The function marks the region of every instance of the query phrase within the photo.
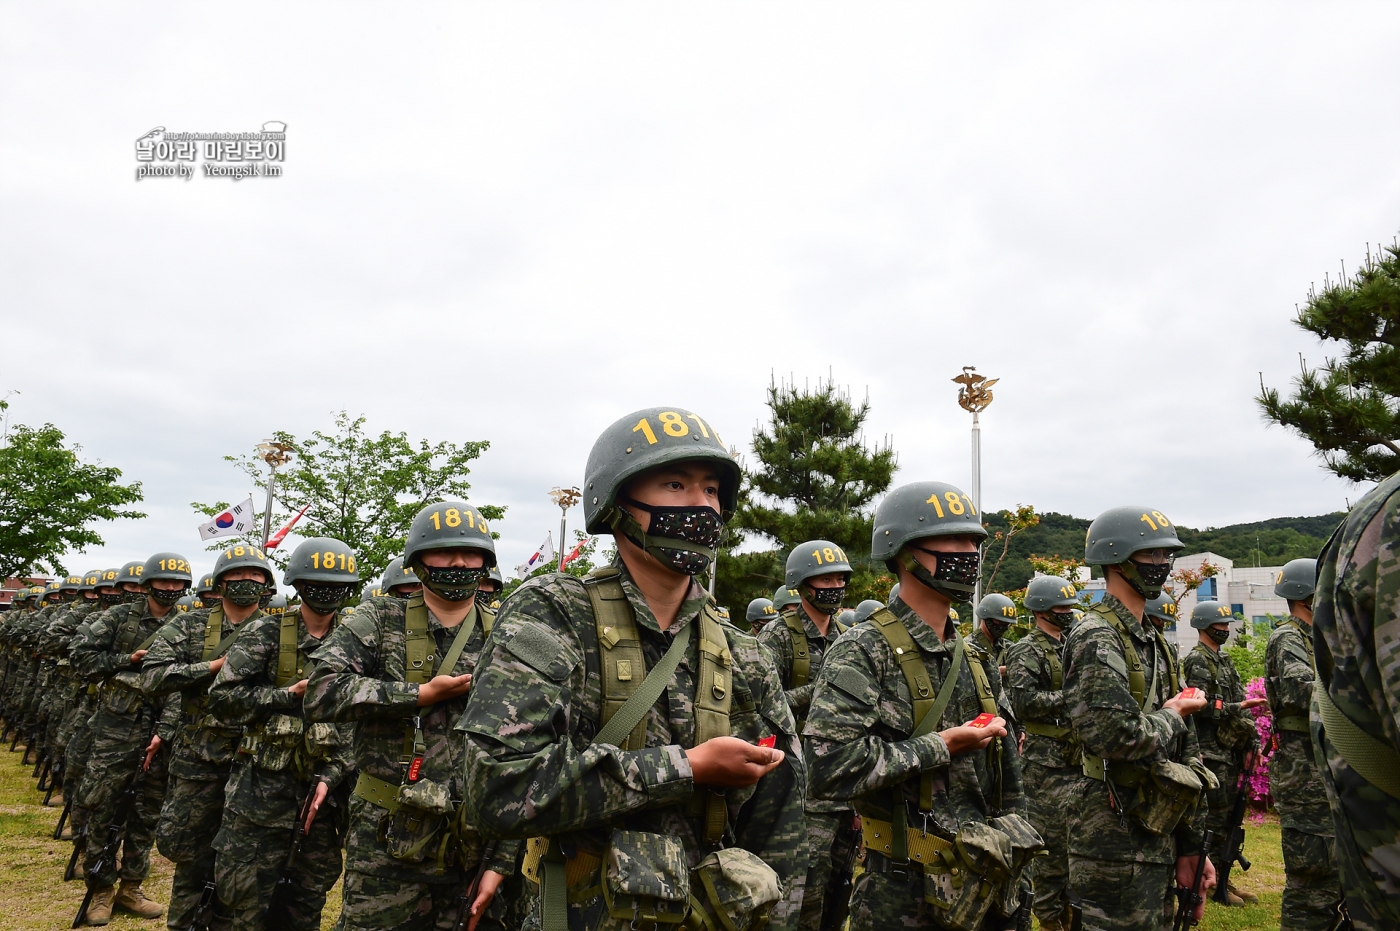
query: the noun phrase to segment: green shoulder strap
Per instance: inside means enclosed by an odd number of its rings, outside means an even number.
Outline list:
[[[433,675],[433,658],[434,645],[428,629],[428,613],[421,590],[410,597],[405,612],[405,653],[404,682],[421,685],[429,681]]]
[[[1128,668],[1129,691],[1142,710],[1147,710],[1148,696],[1144,669],[1140,656],[1133,643],[1130,635],[1115,612],[1109,609],[1094,612],[1107,620],[1117,634],[1123,647]],[[1151,694],[1155,695],[1160,664],[1154,664]]]
[[[1326,738],[1331,742],[1352,770],[1374,786],[1394,798],[1400,801],[1400,752],[1373,737],[1349,719],[1336,705],[1319,679],[1314,681],[1314,696],[1322,722]]]
[[[623,704],[609,718],[591,742],[613,745],[622,748],[622,743],[627,742],[634,728],[641,726],[647,712],[661,696],[667,686],[687,648],[695,625],[686,626],[673,637],[672,643],[661,661],[651,670]]]
[[[207,618],[201,662],[209,662],[226,655],[243,624],[235,625],[229,633],[221,638],[225,618],[221,604],[215,604]],[[256,612],[251,616],[245,619],[243,623],[253,620],[261,612]]]
[[[298,648],[298,625],[299,613],[290,609],[280,616],[278,665],[275,681],[276,688],[284,688],[300,680],[303,664]]]
[[[1305,648],[1309,662],[1315,669],[1316,665],[1311,627],[1292,615],[1279,626],[1289,625],[1299,631],[1305,644]]]
[[[796,609],[787,609],[782,612],[781,617],[791,634],[793,657],[789,672],[791,689],[801,688],[810,683],[810,653],[808,639],[801,619]]]
[[[1053,641],[1051,637],[1037,627],[1034,633],[1037,644],[1040,646],[1051,672],[1051,691],[1060,691],[1063,686],[1063,668],[1059,656],[1059,644]]]
[[[646,675],[646,664],[633,614],[622,587],[619,572],[615,567],[605,567],[589,574],[583,582],[592,606],[600,652],[602,706],[600,727],[605,727],[638,689]],[[645,727],[638,719],[623,742],[612,741],[619,749],[636,750],[645,748]]]

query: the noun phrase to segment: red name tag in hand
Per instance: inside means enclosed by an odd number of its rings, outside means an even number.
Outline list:
[[[1200,689],[1193,687],[1185,687],[1177,697],[1185,699],[1195,699],[1203,697],[1203,694]]]
[[[991,713],[981,713],[966,725],[974,728],[983,729],[990,725],[996,716]]]
[[[760,739],[757,743],[757,746],[771,749],[776,747],[776,735],[771,735]]]

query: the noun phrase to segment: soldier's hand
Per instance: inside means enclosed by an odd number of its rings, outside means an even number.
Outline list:
[[[1216,871],[1208,856],[1205,862],[1200,893],[1202,901],[1197,904],[1193,912],[1194,921],[1200,922],[1204,912],[1205,900],[1209,899],[1209,892],[1217,886]],[[1194,881],[1196,864],[1202,853],[1194,856],[1178,857],[1176,861],[1176,880],[1179,887],[1190,890]]]
[[[472,678],[470,674],[457,675],[459,676],[441,675],[435,676],[426,683],[419,686],[417,703],[418,707],[425,707],[463,695],[469,690]]]
[[[476,899],[471,905],[471,917],[467,926],[467,931],[474,931],[494,897],[504,878],[502,874],[488,869],[483,871]]]
[[[141,663],[149,651],[142,649],[132,653],[130,657],[130,663],[133,665],[137,665]]]
[[[303,696],[309,683],[309,679],[303,679],[287,687],[287,689],[292,695],[299,696]]]
[[[153,736],[151,741],[147,748],[142,768],[143,770],[148,770],[155,755],[158,751],[163,742],[161,738],[158,734]]]
[[[1267,698],[1263,697],[1246,699],[1240,703],[1241,708],[1246,710],[1262,706],[1267,704]]]
[[[320,807],[327,797],[329,790],[328,782],[320,781],[308,807],[304,823],[304,831],[309,834]]]
[[[954,756],[984,748],[993,738],[1006,735],[1006,721],[998,715],[985,727],[977,728],[966,725],[958,726],[939,732],[939,736],[944,740],[950,754]]]
[[[786,756],[783,752],[774,748],[760,747],[736,737],[726,736],[713,738],[692,749],[685,751],[693,772],[692,779],[695,784],[729,788],[741,788],[753,785],[763,776],[777,768]]]
[[[210,662],[210,672],[214,674],[218,673],[225,663],[226,657],[220,657]]]
[[[1177,712],[1183,719],[1205,708],[1207,701],[1204,697],[1189,698],[1179,695],[1164,703],[1162,707]]]

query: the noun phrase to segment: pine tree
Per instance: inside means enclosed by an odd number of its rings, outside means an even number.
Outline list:
[[[717,595],[738,617],[753,597],[769,597],[782,581],[786,556],[791,547],[811,539],[827,539],[844,548],[854,569],[848,604],[862,597],[883,597],[892,580],[877,581],[884,568],[869,565],[874,500],[891,485],[897,457],[887,439],[873,448],[866,445],[863,430],[870,408],[868,400],[853,404],[849,394],[828,381],[810,388],[771,383],[768,389],[769,424],[755,431],[752,448],[758,464],[746,477],[740,503],[729,529],[719,569]],[[772,545],[773,549],[736,555],[728,553],[748,534]]]

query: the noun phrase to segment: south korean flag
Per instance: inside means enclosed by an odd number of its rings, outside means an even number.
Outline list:
[[[243,502],[228,508],[213,519],[199,526],[199,533],[202,541],[229,536],[239,536],[252,530],[255,525],[255,518],[253,501],[251,495]]]

